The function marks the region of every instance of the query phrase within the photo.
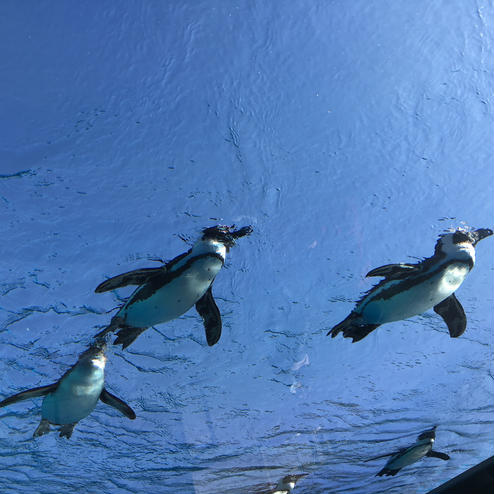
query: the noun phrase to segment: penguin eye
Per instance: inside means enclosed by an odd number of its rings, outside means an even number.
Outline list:
[[[467,233],[459,231],[458,231],[454,233],[453,238],[453,243],[456,244],[457,244],[470,241],[470,238]]]

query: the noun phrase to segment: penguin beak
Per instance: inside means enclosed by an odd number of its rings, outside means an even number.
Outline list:
[[[253,230],[252,226],[248,225],[250,226],[245,226],[235,231],[231,232],[231,234],[236,240],[236,238],[240,238],[251,234]],[[236,227],[233,224],[231,228],[232,228]]]
[[[250,226],[246,226],[234,231],[230,231],[228,235],[228,242],[227,247],[232,247],[235,245],[235,241],[239,238],[250,235],[254,229]],[[236,227],[233,225],[228,229],[232,230]]]
[[[470,232],[470,234],[472,238],[472,245],[475,246],[481,240],[494,234],[493,230],[489,229],[482,228],[474,231]]]
[[[235,246],[236,239],[249,235],[253,230],[251,226],[246,226],[234,231],[230,231],[225,237],[224,243],[226,247],[228,252],[230,248]],[[231,230],[235,229],[235,225],[231,225],[233,226],[227,227]]]

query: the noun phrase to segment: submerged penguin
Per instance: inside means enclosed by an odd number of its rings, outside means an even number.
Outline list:
[[[287,475],[282,478],[275,486],[266,490],[261,490],[257,491],[257,494],[290,494],[294,489],[297,482],[302,478],[308,475],[306,472],[302,474],[297,474]]]
[[[76,424],[91,413],[99,400],[115,408],[124,415],[131,419],[137,418],[134,411],[123,401],[110,393],[104,388],[104,370],[106,362],[104,342],[98,341],[81,354],[76,364],[63,375],[59,381],[53,384],[32,389],[18,393],[0,402],[0,408],[16,402],[37,397],[44,396],[42,407],[42,420],[34,433],[34,437],[40,436],[50,431],[50,424],[60,425],[59,436],[70,438]]]
[[[218,225],[203,229],[201,238],[195,243],[191,249],[162,266],[155,268],[147,268],[131,271],[109,279],[99,285],[94,292],[99,293],[130,285],[139,285],[139,288],[135,291],[112,319],[110,325],[96,336],[101,337],[120,328],[113,344],[122,344],[122,348],[126,348],[144,331],[151,326],[173,320],[188,311],[194,304],[204,323],[208,345],[212,346],[220,340],[222,326],[221,316],[212,294],[212,283],[225,262],[226,254],[235,244],[235,239],[248,235],[252,232],[252,226],[247,226],[234,231],[232,227]]]
[[[466,329],[466,318],[463,308],[454,294],[475,264],[475,246],[481,240],[493,234],[493,230],[487,229],[468,230],[458,229],[454,232],[441,235],[436,244],[433,256],[415,264],[390,264],[371,270],[366,277],[381,276],[385,278],[365,294],[357,303],[350,315],[327,333],[334,337],[342,331],[344,337],[352,338],[354,342],[359,341],[382,324],[409,318],[422,313],[432,308],[441,316],[447,325],[451,337],[459,337]]]
[[[447,454],[431,450],[435,440],[435,431],[438,426],[434,426],[433,428],[420,434],[414,444],[408,448],[404,448],[396,452],[378,456],[365,461],[371,461],[380,458],[391,456],[384,468],[377,473],[376,476],[394,476],[404,467],[413,464],[425,456],[439,458],[443,460],[448,460],[451,458]]]

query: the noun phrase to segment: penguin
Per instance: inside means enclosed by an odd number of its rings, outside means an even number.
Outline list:
[[[370,271],[366,276],[371,277],[379,276],[385,278],[372,288],[357,302],[355,307],[348,317],[331,329],[327,334],[333,337],[342,332],[344,337],[352,338],[354,343],[361,340],[382,324],[405,319],[418,315],[432,308],[445,321],[451,337],[459,337],[466,330],[466,317],[462,306],[455,296],[455,292],[473,267],[475,262],[475,246],[481,240],[493,234],[491,229],[464,230],[460,228],[453,232],[442,234],[437,241],[433,256],[414,264],[405,263],[384,265]]]
[[[416,462],[426,456],[431,457],[439,458],[446,461],[450,459],[449,455],[432,450],[435,439],[435,431],[438,426],[434,426],[433,428],[422,433],[418,437],[414,445],[401,449],[396,452],[378,456],[365,461],[371,461],[380,458],[391,456],[384,468],[377,473],[376,476],[394,476],[403,468]]]
[[[235,239],[248,235],[253,231],[250,225],[233,231],[234,226],[217,225],[203,229],[201,238],[186,252],[179,255],[169,262],[159,267],[139,269],[113,277],[98,285],[94,292],[100,293],[130,285],[137,285],[138,287],[113,318],[108,326],[97,334],[98,338],[119,329],[114,344],[121,344],[123,349],[127,347],[143,332],[151,326],[167,322],[179,317],[195,305],[197,311],[203,320],[208,345],[212,346],[220,340],[222,326],[221,315],[212,294],[212,285],[216,276],[224,265],[226,254],[235,244]]]
[[[287,475],[282,478],[275,486],[266,490],[261,490],[257,491],[257,494],[290,494],[294,490],[295,486],[300,479],[308,475],[306,472],[302,474],[297,474]]]
[[[69,439],[76,424],[91,413],[99,400],[106,404],[111,406],[130,419],[136,419],[135,412],[123,401],[106,390],[104,386],[104,372],[106,361],[105,351],[107,346],[103,341],[97,340],[84,352],[80,356],[76,364],[70,369],[54,384],[35,388],[21,392],[7,398],[0,402],[0,408],[16,402],[37,397],[44,396],[42,407],[42,419],[33,436],[38,437],[50,432],[50,424],[60,425],[59,436]]]

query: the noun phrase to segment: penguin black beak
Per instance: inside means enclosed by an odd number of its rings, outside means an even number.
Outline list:
[[[470,232],[472,239],[472,245],[475,246],[481,240],[494,234],[493,230],[489,229],[482,228],[474,231]]]
[[[251,234],[253,230],[252,226],[248,225],[241,228],[235,231],[232,231],[231,234],[235,239],[243,237]],[[231,228],[232,228],[236,227],[235,226],[234,224]]]
[[[230,248],[236,245],[235,244],[236,239],[246,236],[250,235],[254,229],[250,226],[246,226],[234,231],[230,231],[228,234],[228,241],[224,243],[227,248],[228,252]],[[228,228],[231,230],[236,227],[234,225]]]

